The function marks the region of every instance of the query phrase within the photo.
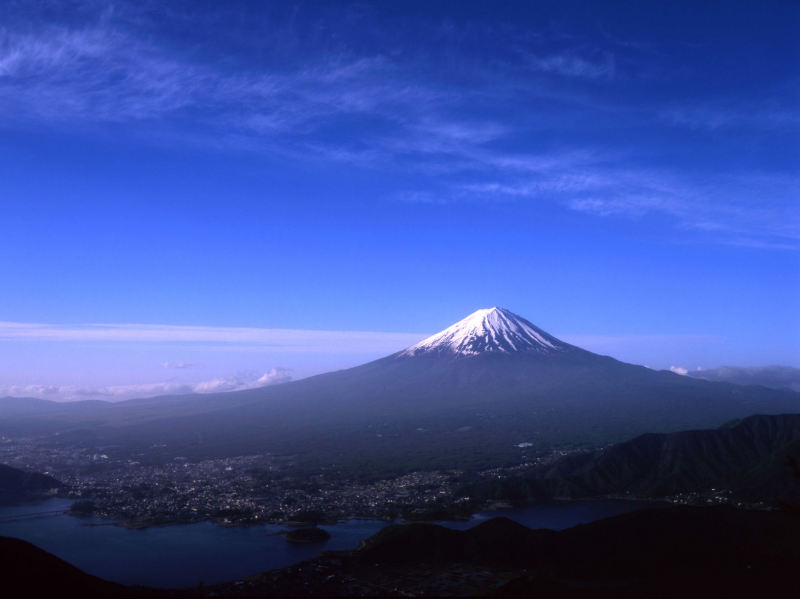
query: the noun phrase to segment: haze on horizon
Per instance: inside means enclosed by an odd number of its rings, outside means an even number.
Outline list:
[[[409,2],[389,7],[311,2],[148,4],[86,1],[7,4],[0,36],[0,203],[4,227],[0,243],[0,394],[73,399],[248,388],[363,363],[406,347],[485,306],[504,306],[565,341],[633,363],[687,369],[778,364],[800,367],[800,162],[800,112],[797,100],[799,10],[789,2],[740,2],[725,11],[691,2],[594,5],[575,2],[507,3],[490,11],[485,3]]]

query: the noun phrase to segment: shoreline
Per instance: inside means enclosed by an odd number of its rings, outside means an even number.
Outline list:
[[[507,501],[496,500],[471,512],[468,516],[461,514],[443,518],[428,518],[423,515],[419,518],[389,518],[372,516],[348,515],[337,519],[318,523],[322,527],[331,527],[355,521],[381,522],[386,525],[416,523],[440,524],[446,522],[467,522],[478,519],[477,515],[505,510],[522,510],[551,505],[567,505],[579,503],[593,503],[607,501],[619,501],[629,503],[639,503],[658,504],[666,506],[685,505],[705,506],[711,504],[704,502],[682,504],[666,498],[642,498],[626,496],[604,496],[600,497],[580,498],[555,497],[551,501],[519,505]],[[194,520],[143,521],[131,520],[122,520],[110,518],[106,522],[84,522],[81,526],[92,527],[115,526],[131,530],[145,530],[149,528],[162,528],[203,523],[207,522],[223,528],[243,528],[265,526],[281,526],[289,528],[299,528],[312,526],[311,522],[288,521],[250,520],[225,522],[212,518],[202,518]],[[104,517],[88,514],[74,514],[65,509],[64,514],[73,517],[90,517],[105,519]],[[740,506],[729,504],[740,509],[771,509],[768,507],[756,507],[748,505]],[[281,534],[277,532],[269,535]]]

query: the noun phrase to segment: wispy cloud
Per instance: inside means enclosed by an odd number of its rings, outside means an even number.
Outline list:
[[[15,397],[31,397],[56,401],[96,400],[115,401],[164,395],[177,395],[197,393],[210,393],[235,391],[258,388],[292,381],[291,371],[283,368],[273,368],[263,373],[244,373],[192,383],[182,382],[163,382],[128,385],[86,386],[74,385],[8,385],[0,388],[0,397],[8,396]]]
[[[382,55],[365,56],[349,53],[328,53],[278,69],[231,68],[231,60],[195,61],[190,54],[167,49],[149,37],[138,35],[104,18],[93,25],[76,28],[55,25],[31,31],[0,30],[0,119],[33,119],[75,125],[79,123],[121,123],[142,121],[159,122],[153,136],[176,135],[175,128],[190,122],[192,131],[186,138],[205,139],[209,144],[230,143],[234,146],[300,155],[315,147],[315,134],[326,127],[332,117],[354,115],[382,119],[388,128],[421,118],[427,105],[449,95],[446,89],[414,84],[412,77],[399,77],[397,65]],[[459,137],[458,123],[431,124],[441,129],[437,137]],[[319,148],[324,152],[348,150],[340,142],[329,143]]]
[[[148,121],[159,126],[146,129],[153,139],[172,135],[192,140],[281,153],[294,157],[336,159],[346,162],[386,162],[387,156],[413,161],[414,167],[423,168],[432,155],[464,158],[472,164],[471,150],[509,135],[515,127],[498,119],[460,115],[462,108],[471,103],[493,107],[516,98],[519,86],[497,85],[497,66],[464,65],[471,75],[458,85],[440,83],[429,61],[407,55],[357,52],[344,45],[332,49],[305,44],[299,57],[259,68],[220,48],[212,59],[198,60],[194,51],[170,46],[138,29],[155,15],[138,15],[138,19],[116,19],[107,11],[78,27],[54,24],[26,29],[0,29],[0,120],[34,119],[71,125]],[[498,68],[502,71],[526,68],[543,74],[594,79],[614,75],[614,60],[609,53],[592,60],[568,49],[562,53],[528,54]],[[346,136],[330,136],[333,118],[362,118],[367,126],[355,129],[350,122]],[[549,88],[539,81],[526,87],[526,95],[549,95]]]
[[[436,63],[427,52],[387,51],[382,44],[358,49],[354,43],[310,40],[296,32],[293,20],[265,25],[266,44],[244,58],[223,44],[210,48],[171,43],[153,33],[158,15],[117,3],[76,24],[45,20],[30,26],[0,28],[0,122],[16,126],[25,121],[70,127],[132,124],[129,130],[158,143],[204,144],[210,147],[271,153],[293,160],[313,160],[420,174],[436,180],[390,196],[414,203],[444,203],[484,201],[550,201],[580,213],[603,218],[666,215],[681,227],[705,233],[708,240],[754,247],[797,248],[798,220],[787,213],[795,201],[799,178],[786,175],[783,182],[744,169],[737,175],[706,173],[701,177],[684,176],[669,166],[641,166],[634,153],[601,140],[617,136],[600,127],[598,136],[535,152],[529,148],[540,138],[559,138],[578,120],[594,131],[598,121],[634,119],[637,130],[659,124],[710,130],[754,127],[770,131],[800,125],[797,109],[785,102],[774,101],[753,105],[723,98],[671,105],[630,103],[622,92],[614,100],[584,90],[614,87],[627,78],[631,49],[623,40],[601,48],[564,33],[548,48],[543,32],[493,31],[490,37],[502,40],[491,57],[483,60],[432,41],[448,35],[472,40],[468,31],[422,28],[446,63]],[[162,7],[191,30],[193,17]],[[452,67],[452,78],[442,75]]]
[[[50,120],[90,119],[94,121],[121,121],[152,118],[186,107],[201,89],[213,83],[201,69],[159,56],[156,49],[121,32],[102,25],[77,30],[54,25],[31,33],[0,29],[0,107],[5,118],[15,111],[18,115]]]
[[[615,63],[613,54],[604,53],[600,60],[592,60],[567,52],[569,53],[554,54],[543,56],[529,55],[529,63],[532,69],[547,73],[555,73],[563,76],[588,79],[612,79],[615,74]]]
[[[181,369],[179,370],[185,369],[192,368],[194,364],[183,362],[162,362],[160,367],[167,369]]]
[[[749,104],[735,104],[721,100],[714,103],[705,103],[666,108],[659,113],[662,119],[671,124],[692,129],[703,129],[712,131],[729,128],[766,130],[789,129],[797,130],[800,126],[800,110],[793,106],[783,106],[776,102],[753,102]]]
[[[425,334],[376,332],[364,331],[339,331],[234,327],[115,324],[57,325],[34,323],[0,322],[0,340],[15,341],[140,343],[197,344],[212,344],[254,347],[277,352],[292,352],[344,354],[387,353],[400,350],[424,338]],[[173,368],[187,368],[186,364],[166,366]]]
[[[725,244],[777,249],[797,249],[800,245],[800,215],[791,208],[800,189],[800,177],[768,175],[760,172],[706,175],[702,178],[679,175],[666,169],[622,167],[590,153],[567,155],[551,162],[533,163],[529,171],[523,164],[517,165],[510,161],[507,167],[517,174],[506,179],[458,185],[452,193],[456,196],[478,196],[487,201],[498,199],[541,200],[555,197],[569,209],[601,217],[639,218],[649,214],[668,216],[683,229],[704,233],[706,239]]]

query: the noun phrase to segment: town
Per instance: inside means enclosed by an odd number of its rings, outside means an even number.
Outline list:
[[[388,521],[466,519],[476,510],[487,507],[462,494],[466,476],[462,470],[419,471],[373,481],[358,481],[339,469],[322,467],[314,474],[298,473],[292,456],[254,455],[192,462],[180,455],[165,463],[144,463],[134,459],[117,457],[86,448],[43,446],[31,441],[0,437],[0,463],[51,475],[66,485],[58,494],[74,500],[71,511],[74,515],[92,515],[117,525],[132,528],[210,521],[226,526],[262,524],[319,524],[351,519],[376,519]],[[535,455],[525,447],[519,464],[480,471],[472,479],[500,479],[528,474],[565,456],[587,450],[578,448],[559,448]],[[710,489],[706,492],[685,493],[659,499],[669,503],[695,505],[714,503],[730,503],[744,507],[724,489]]]
[[[168,462],[154,464],[102,453],[93,448],[57,447],[18,439],[0,438],[0,463],[53,476],[66,486],[59,493],[75,500],[72,513],[93,515],[127,527],[142,527],[213,520],[221,525],[240,525],[301,521],[330,522],[347,519],[453,519],[469,517],[472,507],[469,497],[456,495],[464,480],[464,472],[459,470],[416,471],[385,479],[363,482],[348,475],[347,470],[322,467],[312,474],[298,473],[292,456],[253,455],[191,462],[180,455]],[[523,454],[521,463],[507,468],[495,468],[478,473],[478,477],[492,479],[518,475],[569,453],[562,449],[534,457]]]

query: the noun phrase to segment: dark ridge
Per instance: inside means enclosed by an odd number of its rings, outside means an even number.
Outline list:
[[[357,563],[390,565],[435,564],[459,562],[519,569],[544,569],[564,577],[585,580],[659,576],[665,569],[691,571],[701,568],[710,572],[735,571],[749,566],[767,570],[787,568],[800,556],[795,534],[800,534],[800,521],[782,513],[748,511],[725,507],[683,507],[637,511],[563,531],[532,530],[505,518],[496,518],[465,531],[458,531],[431,524],[415,524],[390,527],[362,544],[355,556]]]
[[[464,531],[450,529],[439,525],[424,523],[390,526],[362,543],[355,555],[356,562],[365,564],[378,563],[388,565],[408,565],[422,562],[428,564],[443,564],[453,562],[483,564],[501,567],[523,568],[537,564],[543,558],[542,551],[552,549],[556,532],[549,530],[532,530],[507,518],[497,517]]]
[[[756,415],[732,422],[715,429],[695,430],[663,434],[647,434],[595,451],[572,454],[548,465],[537,468],[530,475],[472,482],[459,490],[459,494],[471,497],[475,504],[498,499],[524,505],[550,501],[555,497],[577,499],[623,496],[631,498],[656,499],[690,493],[709,495],[722,493],[728,500],[745,503],[761,503],[775,506],[800,501],[800,487],[793,478],[788,463],[800,461],[800,414]]]
[[[730,490],[738,499],[769,502],[794,501],[800,498],[800,490],[786,467],[787,459],[800,457],[800,414],[760,415],[748,417],[733,425],[709,430],[699,430],[662,434],[647,434],[593,453],[566,457],[538,475],[552,494],[559,496],[582,497],[615,494],[628,494],[636,496],[657,497],[687,492],[706,491],[712,488]]]
[[[800,518],[778,511],[750,511],[726,507],[683,507],[638,511],[561,531],[532,530],[501,517],[462,532],[431,524],[419,523],[390,527],[371,537],[354,552],[331,552],[288,568],[267,572],[239,582],[213,586],[211,590],[219,596],[255,597],[392,596],[663,597],[688,596],[776,596],[796,596],[800,589],[796,568],[800,558]]]
[[[363,543],[355,553],[355,560],[365,563],[437,563],[459,561],[554,570],[563,576],[589,580],[619,577],[657,575],[666,569],[692,571],[700,568],[709,571],[740,570],[748,566],[766,571],[781,569],[793,570],[800,558],[800,519],[779,511],[742,510],[726,506],[706,507],[681,506],[672,508],[646,509],[559,531],[532,530],[504,518],[496,518],[465,531],[452,530],[433,524],[414,524],[390,527]]]

